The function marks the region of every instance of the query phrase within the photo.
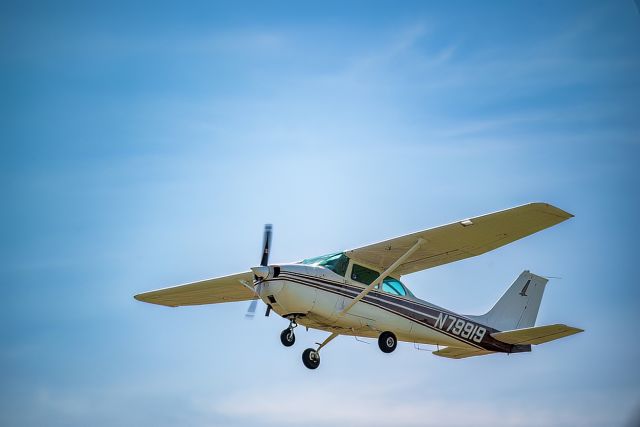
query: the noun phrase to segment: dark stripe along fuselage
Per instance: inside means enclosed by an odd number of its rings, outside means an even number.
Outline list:
[[[416,300],[381,292],[377,290],[373,290],[359,302],[374,306],[429,328],[473,347],[490,351],[512,353],[530,351],[530,345],[511,345],[497,340],[489,334],[499,331],[471,320],[466,317],[453,312],[427,305]],[[282,271],[278,278],[267,279],[266,282],[285,280],[348,298],[354,298],[364,289],[350,284],[290,271]],[[448,321],[451,317],[462,320],[466,323],[485,328],[486,332],[479,342],[452,333]],[[438,327],[438,318],[445,319],[443,327]]]

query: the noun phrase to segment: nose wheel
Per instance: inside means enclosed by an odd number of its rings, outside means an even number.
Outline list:
[[[280,337],[281,343],[286,347],[291,347],[295,342],[295,335],[292,328],[287,328],[281,332]]]
[[[291,319],[289,327],[282,331],[280,335],[280,339],[282,344],[286,347],[291,347],[295,343],[295,339],[294,328],[298,326],[295,319]]]

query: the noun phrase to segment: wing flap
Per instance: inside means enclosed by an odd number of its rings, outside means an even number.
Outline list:
[[[348,251],[345,253],[352,259],[385,270],[421,238],[426,241],[422,246],[394,271],[394,276],[400,276],[482,254],[569,219],[572,215],[547,203],[532,203],[517,207],[464,220],[399,237]]]
[[[242,284],[241,280],[252,284],[253,276],[251,272],[244,272],[237,274],[199,281],[172,287],[142,293],[134,296],[135,299],[141,301],[149,303],[174,307],[179,306],[210,304],[256,299],[256,295],[249,289]]]
[[[572,327],[562,324],[550,325],[519,329],[510,331],[498,332],[491,334],[492,337],[503,342],[516,345],[525,344],[540,344],[582,332],[585,331],[581,329]]]
[[[469,347],[469,348],[446,347],[440,350],[432,352],[432,354],[442,357],[456,359],[460,359],[469,357],[480,356],[494,353],[494,352],[482,349]]]

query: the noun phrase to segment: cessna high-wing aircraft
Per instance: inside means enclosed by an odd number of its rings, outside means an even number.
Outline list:
[[[263,249],[260,265],[241,273],[138,294],[136,300],[172,307],[252,300],[249,311],[254,312],[258,298],[267,305],[266,316],[272,311],[289,320],[289,325],[280,335],[281,343],[288,347],[295,343],[294,328],[299,325],[329,332],[329,336],[315,347],[306,349],[302,354],[303,364],[310,369],[316,369],[320,363],[320,350],[339,335],[376,338],[381,352],[390,353],[396,349],[398,341],[436,345],[440,348],[432,353],[438,356],[457,359],[494,353],[530,352],[532,346],[584,331],[562,324],[534,326],[547,279],[525,270],[491,309],[486,314],[475,316],[458,314],[417,298],[400,280],[404,275],[482,254],[569,219],[572,215],[549,204],[532,203],[517,207],[452,223],[358,248],[292,263],[273,265],[268,263],[271,246],[272,227],[265,226]]]

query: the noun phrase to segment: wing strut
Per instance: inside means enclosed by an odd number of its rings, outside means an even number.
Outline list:
[[[395,262],[359,294],[339,313],[337,318],[341,317],[345,314],[358,302],[363,298],[397,268],[401,264],[419,248],[424,242],[424,238],[419,238],[416,242],[408,251],[398,258]]]

